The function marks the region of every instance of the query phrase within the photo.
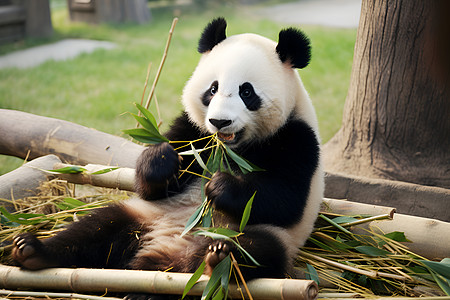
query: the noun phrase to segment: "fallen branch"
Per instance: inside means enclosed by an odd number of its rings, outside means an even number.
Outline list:
[[[134,167],[139,154],[143,151],[144,147],[122,138],[92,129],[73,123],[61,120],[39,116],[14,110],[0,109],[0,130],[1,134],[0,145],[0,154],[15,156],[24,159],[27,157],[28,151],[30,160],[50,154],[55,154],[64,162],[74,164],[80,164],[84,165],[90,163],[124,167]]]
[[[0,265],[0,287],[8,289],[41,289],[66,290],[78,293],[95,292],[149,293],[160,294],[174,294],[181,295],[187,282],[193,274],[150,271],[93,269],[67,269],[59,268],[36,271],[28,271],[15,267]],[[254,299],[278,299],[289,300],[316,299],[318,292],[318,288],[316,282],[309,280],[285,279],[256,279],[248,283],[248,287]],[[189,295],[201,295],[209,277],[203,275],[200,280],[190,291]],[[236,285],[230,285],[229,295],[233,298],[239,298],[241,294]]]

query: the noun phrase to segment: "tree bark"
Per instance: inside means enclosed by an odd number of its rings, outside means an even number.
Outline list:
[[[377,1],[363,0],[361,16],[355,48],[351,81],[344,109],[342,129],[324,146],[324,162],[326,171],[349,174],[366,177],[396,180],[420,184],[450,188],[450,82],[448,74],[448,55],[441,55],[450,48],[447,41],[450,24],[443,8],[449,6],[445,1],[395,0],[387,0]]]

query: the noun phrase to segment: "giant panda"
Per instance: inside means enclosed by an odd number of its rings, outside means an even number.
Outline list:
[[[214,208],[214,225],[234,229],[238,228],[247,201],[256,192],[249,221],[238,242],[262,265],[256,268],[242,266],[241,270],[247,280],[258,277],[283,278],[292,272],[294,258],[312,231],[323,195],[323,174],[321,166],[318,124],[312,104],[296,69],[306,67],[310,60],[310,42],[304,33],[294,27],[280,31],[278,43],[255,34],[243,34],[226,37],[226,19],[216,18],[206,26],[199,40],[198,49],[202,56],[193,74],[185,86],[182,97],[185,110],[173,123],[166,135],[170,141],[194,141],[215,133],[219,139],[235,152],[263,170],[244,174],[232,163],[233,174],[227,170],[217,171],[205,186],[204,193]],[[190,173],[179,174],[191,164],[192,160],[186,157],[182,159],[171,143],[161,143],[147,147],[138,158],[136,169],[136,197],[99,209],[73,223],[53,237],[41,241],[27,233],[18,236],[14,241],[13,258],[18,265],[31,270],[53,267],[117,268],[182,272],[194,272],[204,260],[207,274],[230,252],[245,266],[244,258],[232,242],[224,240],[213,240],[205,236],[181,235],[189,218],[202,202],[201,179]],[[190,169],[201,174],[202,168],[195,160]],[[197,149],[204,147],[206,142],[201,139],[194,144]],[[208,157],[208,150],[201,154]]]

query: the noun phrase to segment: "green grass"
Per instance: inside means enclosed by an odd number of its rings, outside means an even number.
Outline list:
[[[127,111],[134,111],[133,102],[139,102],[141,98],[148,65],[152,61],[152,69],[149,86],[153,79],[162,55],[173,16],[171,9],[152,9],[153,21],[146,25],[116,25],[106,24],[94,26],[80,23],[71,23],[68,19],[68,12],[63,8],[53,8],[52,17],[55,34],[51,39],[41,40],[30,40],[0,48],[0,54],[23,48],[66,38],[81,38],[113,41],[118,47],[110,51],[100,50],[90,54],[83,54],[74,59],[62,62],[49,61],[37,67],[24,70],[12,69],[0,69],[0,108],[14,109],[45,116],[67,120],[120,136],[122,130],[135,125],[131,116],[121,115]],[[183,87],[194,69],[200,56],[196,51],[196,45],[202,29],[209,20],[216,16],[225,16],[229,22],[228,35],[245,32],[254,32],[276,40],[279,30],[284,26],[247,14],[245,10],[227,7],[215,6],[204,10],[194,9],[182,9],[179,22],[176,28],[167,60],[156,90],[164,123],[163,130],[167,128],[171,121],[182,109],[180,99]],[[349,82],[356,30],[334,29],[308,26],[302,28],[310,36],[313,47],[313,58],[310,66],[300,72],[306,87],[310,94],[318,114],[323,142],[327,141],[340,127],[343,106]],[[21,160],[0,156],[0,175],[20,165]]]

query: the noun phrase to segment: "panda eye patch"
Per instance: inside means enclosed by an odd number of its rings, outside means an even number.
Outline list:
[[[253,87],[251,83],[247,82],[246,82],[239,87],[239,95],[241,99],[242,99],[246,106],[249,110],[254,111],[258,110],[261,106],[261,102],[262,102],[261,98],[256,94]]]
[[[217,93],[218,89],[218,81],[214,81],[208,89],[204,93],[201,100],[202,100],[203,105],[208,106],[209,106],[210,103],[215,94]]]

